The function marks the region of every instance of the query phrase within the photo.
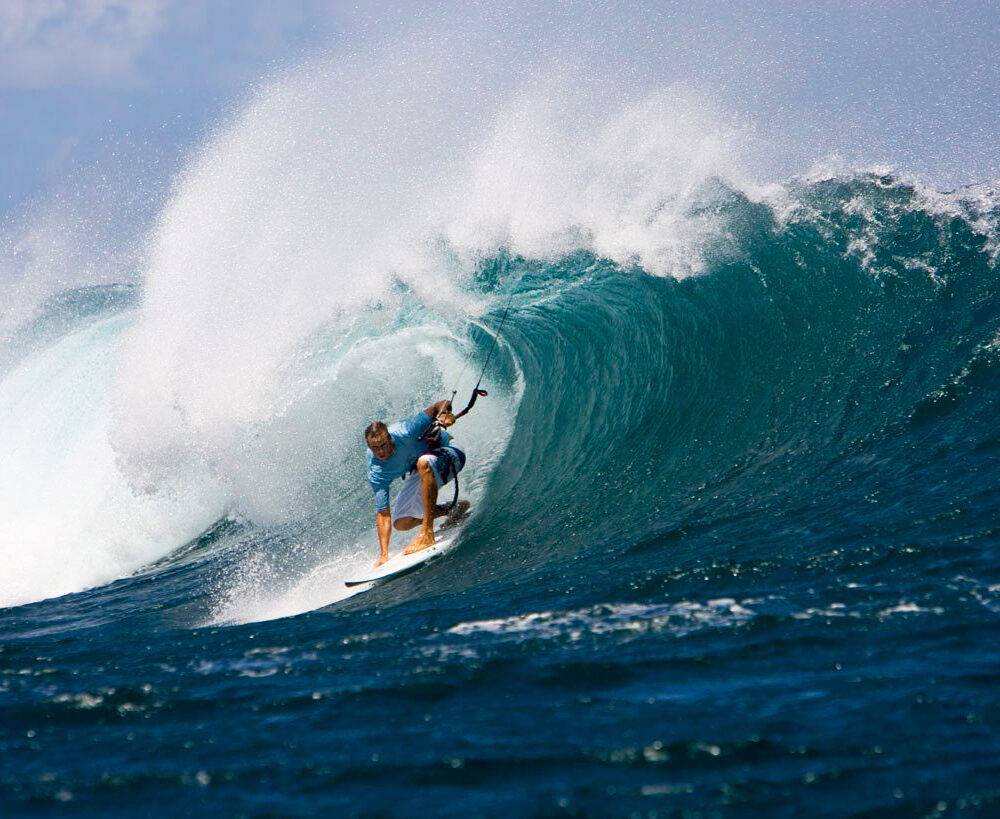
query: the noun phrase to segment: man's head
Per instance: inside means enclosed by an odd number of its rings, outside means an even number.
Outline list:
[[[369,448],[378,460],[385,460],[392,456],[395,448],[393,440],[385,423],[381,421],[374,421],[365,429],[365,439]]]

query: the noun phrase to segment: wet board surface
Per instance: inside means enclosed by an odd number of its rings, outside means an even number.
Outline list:
[[[345,586],[352,587],[367,583],[374,583],[396,578],[416,570],[450,551],[457,543],[458,531],[453,529],[443,533],[436,534],[436,541],[434,545],[418,552],[406,555],[401,553],[380,566],[345,581]]]

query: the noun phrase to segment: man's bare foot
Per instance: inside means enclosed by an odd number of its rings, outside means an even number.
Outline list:
[[[377,568],[385,563],[389,559],[387,555],[385,556],[380,556],[378,560],[374,563],[374,568]]]
[[[447,517],[440,529],[446,529],[458,525],[468,515],[471,505],[469,501],[464,499],[459,501],[451,512],[447,513]]]
[[[428,531],[421,529],[420,533],[407,545],[402,554],[411,554],[415,552],[420,551],[434,545],[435,540],[433,531]]]

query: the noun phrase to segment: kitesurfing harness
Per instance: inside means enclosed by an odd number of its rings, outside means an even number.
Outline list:
[[[444,427],[435,419],[430,427],[422,437],[433,447],[429,454],[440,456],[442,461],[446,465],[441,474],[442,484],[449,480],[449,471],[454,478],[454,495],[450,503],[445,505],[438,504],[435,508],[437,512],[448,513],[455,509],[459,494],[459,485],[458,472],[461,467],[455,463],[451,448],[440,446],[440,434]],[[496,348],[499,336],[509,313],[514,293],[512,292],[509,298],[481,372],[467,404],[460,412],[454,415],[456,421],[468,413],[475,405],[478,397],[488,397],[488,391],[480,388],[484,375]],[[451,401],[454,400],[457,390],[453,390]]]

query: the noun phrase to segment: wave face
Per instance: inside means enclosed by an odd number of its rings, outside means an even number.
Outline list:
[[[49,300],[7,339],[0,388],[0,541],[4,692],[12,704],[0,735],[7,749],[62,747],[54,775],[3,774],[11,804],[76,798],[99,810],[191,785],[194,803],[282,813],[317,807],[392,813],[399,805],[456,815],[805,808],[820,814],[996,808],[996,677],[984,671],[1000,606],[996,499],[1000,478],[1000,284],[1000,199],[989,185],[940,194],[892,173],[839,171],[762,188],[746,182],[732,158],[739,136],[674,91],[640,95],[580,120],[581,100],[548,87],[517,92],[488,124],[470,124],[477,100],[414,94],[382,121],[362,114],[385,108],[386,65],[351,64],[278,80],[194,159],[155,228],[141,288],[84,287]],[[491,392],[455,430],[471,457],[463,486],[475,507],[455,555],[392,585],[349,598],[342,579],[375,556],[371,499],[363,479],[361,430],[371,417],[400,418],[456,388],[465,397],[498,338],[484,382]],[[133,739],[158,743],[156,768],[129,755]],[[269,745],[260,728],[294,722],[294,738]],[[354,93],[317,104],[345,83]]]
[[[510,448],[493,481],[510,515],[489,521],[492,534],[514,526],[553,543],[566,528],[584,542],[635,546],[692,525],[730,527],[737,521],[767,521],[765,528],[798,525],[811,536],[795,549],[797,556],[889,519],[917,537],[943,481],[963,483],[970,498],[982,491],[981,470],[992,473],[994,393],[991,388],[998,347],[996,201],[980,192],[936,197],[889,176],[866,174],[793,184],[776,204],[755,203],[725,185],[710,185],[698,207],[713,210],[731,240],[708,275],[680,280],[650,276],[639,266],[624,269],[583,252],[548,266],[505,259],[505,272],[558,294],[520,309],[509,334],[526,386]],[[774,557],[765,541],[750,548],[743,530],[738,553]],[[705,559],[701,544],[697,555],[671,549],[666,560]],[[915,507],[926,511],[910,522]]]

